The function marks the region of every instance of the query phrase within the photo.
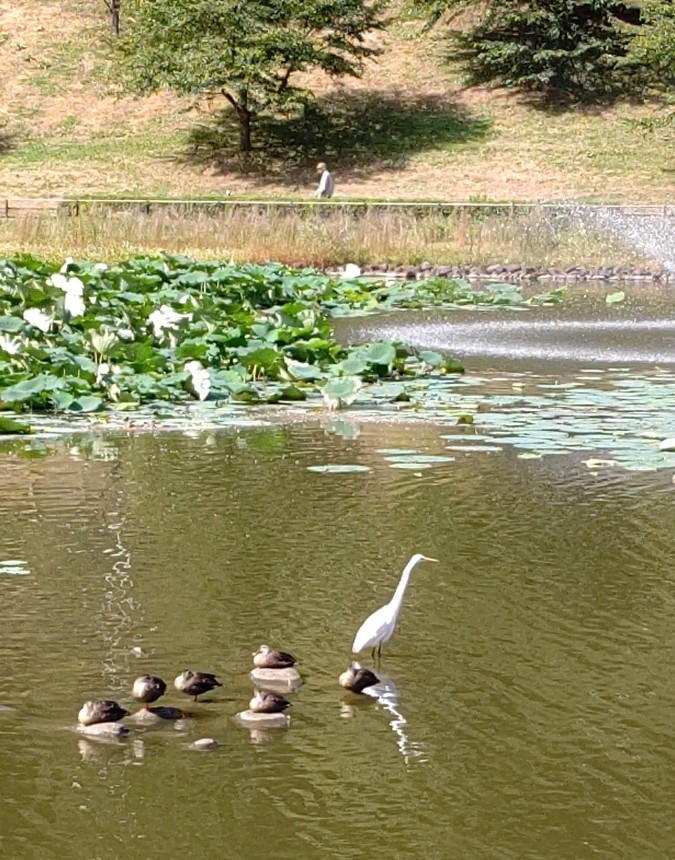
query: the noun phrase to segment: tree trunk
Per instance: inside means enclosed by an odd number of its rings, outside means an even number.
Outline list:
[[[112,33],[118,37],[120,34],[120,12],[121,0],[105,0],[109,13],[110,28]]]
[[[223,94],[235,110],[239,124],[239,152],[248,153],[252,151],[251,134],[251,125],[253,113],[248,107],[248,96],[245,90],[239,94],[239,98],[235,98],[232,94],[225,90],[221,90]]]
[[[252,148],[251,137],[251,112],[245,109],[237,111],[240,125],[239,130],[239,147],[241,152],[251,152]]]

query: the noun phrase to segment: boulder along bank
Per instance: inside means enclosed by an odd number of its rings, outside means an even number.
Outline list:
[[[373,264],[361,266],[361,276],[368,276],[414,280],[435,276],[471,280],[485,280],[507,282],[539,281],[569,283],[588,281],[622,282],[637,281],[664,283],[675,280],[675,271],[670,271],[662,267],[657,268],[616,266],[591,267],[579,265],[564,268],[528,265],[519,263],[499,264],[492,264],[484,266],[440,265],[424,262],[418,265]],[[328,275],[340,275],[342,270],[333,268],[325,270]]]

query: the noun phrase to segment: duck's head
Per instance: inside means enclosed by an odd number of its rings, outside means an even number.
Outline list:
[[[255,710],[264,703],[265,698],[263,693],[260,691],[256,691],[256,693],[251,699],[249,703],[249,707],[251,710]]]
[[[78,713],[78,722],[83,725],[87,725],[96,714],[96,703],[93,701],[86,701],[83,705]]]
[[[340,675],[338,680],[340,685],[346,688],[350,688],[354,681],[357,669],[360,668],[359,664],[351,663],[349,667],[342,673]]]
[[[256,652],[253,652],[252,656],[256,657],[259,653],[264,655],[270,653],[271,649],[269,645],[265,644],[261,644]]]

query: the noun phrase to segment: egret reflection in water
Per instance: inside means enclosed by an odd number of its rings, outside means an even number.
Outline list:
[[[389,724],[396,737],[396,745],[406,765],[410,764],[414,761],[421,763],[425,762],[425,745],[421,742],[411,740],[407,731],[408,722],[400,709],[400,695],[397,685],[391,676],[378,671],[379,682],[363,690],[361,695],[366,696],[373,700],[385,710],[391,717]],[[353,705],[343,702],[342,709],[343,717],[354,717],[355,709]]]

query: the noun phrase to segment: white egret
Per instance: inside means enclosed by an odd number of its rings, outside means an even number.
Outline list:
[[[371,614],[363,623],[356,634],[352,648],[353,653],[358,653],[367,648],[373,648],[373,657],[376,651],[379,657],[382,644],[388,641],[394,633],[397,619],[412,572],[415,566],[422,561],[437,562],[438,559],[430,558],[418,553],[413,555],[404,569],[392,599],[388,603]]]

